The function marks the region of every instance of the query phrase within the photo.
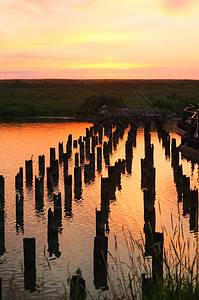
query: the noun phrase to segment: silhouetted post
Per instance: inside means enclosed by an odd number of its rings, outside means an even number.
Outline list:
[[[24,258],[24,276],[25,290],[30,290],[32,293],[35,289],[36,279],[36,248],[35,238],[24,238],[23,240]]]
[[[52,174],[51,172],[53,186],[56,186],[58,184],[59,176],[59,170],[58,159],[56,160],[53,162],[52,161],[51,170]]]
[[[59,142],[59,147],[58,145],[59,151],[59,163],[62,162],[63,158],[63,142]]]
[[[0,209],[0,256],[4,254],[6,250],[5,247],[5,213],[3,209]]]
[[[42,178],[45,174],[45,156],[43,155],[41,156],[39,156],[39,173]]]
[[[84,142],[80,142],[80,163],[83,164],[84,162]]]
[[[51,167],[47,167],[47,187],[50,192],[52,192],[53,186],[52,172],[52,168]]]
[[[100,171],[102,170],[102,148],[101,147],[97,147],[97,170]]]
[[[3,209],[4,209],[5,195],[5,181],[3,175],[0,175],[0,210]]]
[[[16,190],[20,193],[22,193],[23,189],[23,168],[21,167],[19,171],[15,177],[15,186]]]
[[[55,153],[55,148],[50,148],[50,165],[51,167],[54,161],[55,161],[55,156],[56,158]]]
[[[78,167],[79,165],[79,153],[75,153],[75,166]]]
[[[18,233],[19,227],[23,232],[24,218],[24,203],[23,205],[24,199],[23,194],[19,196],[17,193],[16,198],[16,229]]]
[[[189,222],[190,226],[190,231],[192,231],[197,232],[198,230],[198,189],[194,190],[192,190],[190,196],[190,218]]]
[[[64,171],[64,177],[67,175],[68,171],[68,158],[67,153],[63,153],[63,157]]]
[[[68,139],[66,147],[66,152],[68,156],[68,158],[70,158],[72,153],[72,136],[70,133],[68,136]]]
[[[33,175],[33,164],[32,160],[28,160],[30,161],[25,161],[26,177],[26,182],[28,185],[32,185]]]
[[[82,300],[86,299],[86,284],[84,278],[82,277],[81,270],[79,269],[75,272],[77,273],[73,275],[70,282],[70,300]]]
[[[64,178],[65,195],[65,213],[67,216],[71,216],[72,214],[72,175],[66,175]]]
[[[105,163],[107,166],[110,165],[110,155],[108,145],[106,141],[103,143],[103,154],[105,161]]]

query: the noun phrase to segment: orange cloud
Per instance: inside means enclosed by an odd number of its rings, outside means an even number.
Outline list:
[[[181,9],[188,6],[192,5],[195,1],[196,0],[165,0],[166,7],[171,10],[176,10]]]

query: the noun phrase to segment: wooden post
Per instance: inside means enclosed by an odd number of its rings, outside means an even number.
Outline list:
[[[40,212],[43,209],[44,205],[43,199],[44,195],[44,177],[37,178],[35,175],[35,198],[36,210]]]
[[[164,241],[163,237],[163,233],[155,232],[154,235],[154,241],[152,259],[152,267],[153,279],[155,283],[159,281],[160,279],[162,282],[163,278],[163,245]]]
[[[86,298],[86,284],[84,279],[81,274],[81,272],[79,269],[75,272],[77,273],[73,275],[70,282],[70,299],[73,300],[85,300]]]
[[[45,156],[43,155],[38,157],[39,161],[39,173],[42,178],[45,174]]]
[[[106,236],[99,236],[101,237],[96,236],[94,239],[94,284],[96,289],[108,290],[107,279],[107,261],[108,243],[108,237]]]
[[[24,258],[24,276],[25,290],[30,290],[32,293],[35,289],[36,279],[36,248],[35,238],[24,238],[23,240]]]
[[[56,157],[55,152],[55,148],[50,148],[50,166],[52,166],[53,162],[54,162]]]
[[[77,140],[74,140],[73,143],[73,148],[77,148]]]
[[[72,135],[70,134],[69,133],[68,138],[66,149],[66,152],[68,156],[68,158],[70,158],[72,153]]]
[[[15,177],[15,186],[16,190],[20,193],[22,193],[23,189],[23,168],[20,168],[19,173],[17,173],[17,175]]]
[[[54,208],[54,217],[57,223],[58,227],[59,227],[63,226],[61,225],[62,215],[62,208],[61,197],[61,193],[58,193],[58,195],[54,194],[53,196]]]
[[[59,153],[59,163],[61,163],[63,159],[63,142],[59,142],[59,147],[58,145]]]
[[[33,164],[32,160],[28,160],[30,161],[25,161],[26,177],[26,182],[28,185],[32,185],[33,175]]]

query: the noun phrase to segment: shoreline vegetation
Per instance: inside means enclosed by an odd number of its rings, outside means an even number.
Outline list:
[[[0,118],[3,119],[27,117],[33,118],[59,118],[63,119],[72,118],[90,118],[110,114],[120,109],[127,110],[140,113],[159,114],[165,117],[174,117],[179,115],[184,107],[189,103],[197,104],[199,97],[199,80],[120,80],[116,79],[80,80],[56,79],[27,79],[17,79],[13,80],[0,80]]]

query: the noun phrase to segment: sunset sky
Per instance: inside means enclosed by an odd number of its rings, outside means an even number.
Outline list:
[[[199,0],[0,0],[0,79],[19,78],[121,78],[160,78],[199,79]]]

